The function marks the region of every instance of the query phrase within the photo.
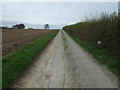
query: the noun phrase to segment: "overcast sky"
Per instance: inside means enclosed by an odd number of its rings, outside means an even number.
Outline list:
[[[50,23],[51,28],[61,28],[65,25],[76,23],[84,20],[86,16],[87,17],[92,17],[96,15],[98,15],[98,17],[101,12],[113,13],[111,12],[117,12],[118,10],[118,3],[116,2],[95,2],[84,2],[86,3],[80,2],[45,2],[15,2],[3,2],[2,5],[2,19],[2,25],[7,26],[12,26],[14,24],[24,23],[27,27],[42,28],[43,28],[44,24],[48,23],[49,25]]]

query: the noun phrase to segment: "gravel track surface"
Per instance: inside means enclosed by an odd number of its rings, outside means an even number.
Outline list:
[[[16,82],[13,86],[15,88],[116,88],[117,86],[117,80],[115,76],[105,68],[101,65],[98,64],[92,57],[67,35],[64,31],[60,30],[58,34],[48,46],[44,52],[40,55],[39,55],[35,61],[24,73]]]

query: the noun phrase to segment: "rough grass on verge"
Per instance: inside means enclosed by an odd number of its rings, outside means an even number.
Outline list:
[[[53,38],[57,33],[57,31],[53,32],[50,34],[30,44],[29,44],[15,52],[6,57],[5,56],[2,60],[2,88],[9,88],[14,81],[15,79],[16,81],[17,75],[18,77],[21,73],[32,61],[46,46]]]
[[[76,24],[71,25],[63,27],[63,29],[69,31],[69,32],[83,40],[85,40],[94,44],[95,45],[97,45],[97,42],[100,41],[101,43],[101,48],[106,49],[106,51],[107,51],[115,56],[119,56],[120,58],[120,48],[119,50],[120,42],[119,44],[120,40],[120,33],[118,27],[119,26],[120,26],[118,22],[120,22],[120,14],[118,17],[118,13],[115,13],[115,12],[111,14],[104,13],[100,14],[102,15],[98,17],[100,18],[94,18],[96,17],[89,19],[84,20],[86,21],[76,23]]]
[[[95,60],[97,60],[101,63],[107,65],[107,66],[116,76],[120,76],[118,74],[118,60],[119,58],[112,55],[106,51],[98,47],[97,47],[89,42],[84,40],[82,40],[76,36],[75,36],[67,31],[66,31],[68,35],[72,38],[81,46],[87,51],[95,58],[97,59]]]

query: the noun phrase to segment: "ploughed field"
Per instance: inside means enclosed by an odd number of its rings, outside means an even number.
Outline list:
[[[13,52],[18,49],[25,45],[34,41],[41,38],[42,37],[49,34],[55,30],[51,30],[37,29],[32,29],[34,30],[25,29],[27,30],[23,29],[25,30],[19,29],[15,30],[17,29],[3,29],[2,32],[2,56],[4,56],[8,55],[12,52]]]

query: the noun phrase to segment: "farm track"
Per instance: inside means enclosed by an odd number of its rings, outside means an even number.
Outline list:
[[[5,56],[10,54],[10,53],[15,51],[23,46],[36,40],[41,38],[42,37],[51,33],[52,32],[54,31],[52,30],[17,30],[9,29],[5,29],[3,30],[2,31],[2,56]]]
[[[13,88],[117,88],[117,80],[116,78],[108,69],[103,67],[96,62],[95,61],[92,57],[77,44],[63,31],[61,29],[58,34],[54,39],[48,46],[44,52],[40,55],[39,55],[35,61],[24,73],[18,80],[14,83]]]

